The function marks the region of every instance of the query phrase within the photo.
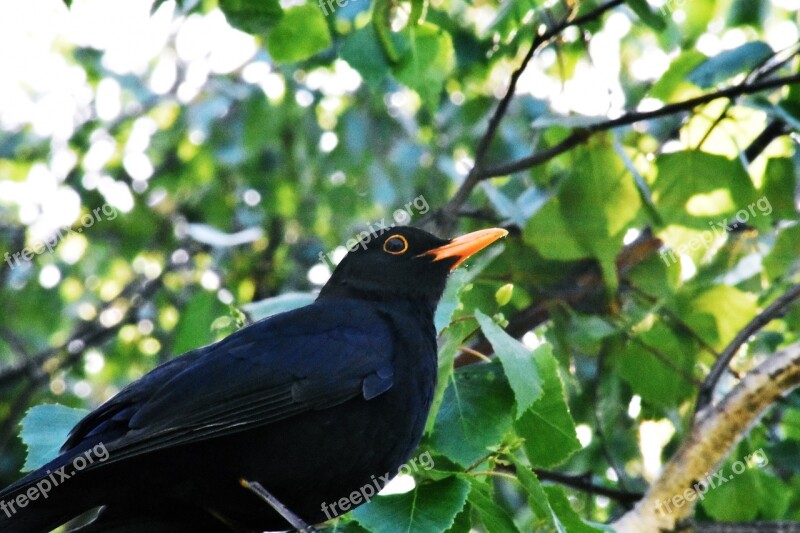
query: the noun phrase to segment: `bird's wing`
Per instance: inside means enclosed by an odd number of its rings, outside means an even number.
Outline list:
[[[102,442],[109,451],[109,461],[114,462],[144,453],[264,426],[308,410],[329,408],[359,395],[369,400],[390,389],[393,383],[392,338],[388,325],[372,307],[355,301],[321,302],[270,318],[242,329],[216,344],[190,352],[159,367],[122,391],[108,402],[90,414],[73,429],[64,449],[83,448]]]

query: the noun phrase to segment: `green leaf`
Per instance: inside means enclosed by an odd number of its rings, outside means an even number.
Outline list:
[[[454,67],[455,63],[455,54],[450,34],[433,24],[427,22],[417,26],[413,26],[407,29],[410,47],[393,68],[394,75],[402,83],[415,90],[429,110],[433,112],[437,109],[444,84]]]
[[[544,488],[553,511],[564,528],[570,533],[596,533],[602,531],[613,533],[614,529],[609,526],[594,527],[584,522],[571,506],[563,488],[559,486],[548,486]]]
[[[769,45],[761,41],[751,41],[743,44],[733,49],[724,51],[708,59],[690,72],[688,78],[694,84],[705,89],[711,88],[723,81],[725,81],[738,74],[751,71],[772,55],[773,51]]]
[[[600,341],[615,334],[617,330],[605,320],[599,316],[593,315],[584,315],[576,314],[571,317],[568,333],[570,343],[587,353],[595,353],[599,349]]]
[[[599,260],[608,287],[613,289],[616,285],[616,272],[615,259],[622,242],[623,235],[640,210],[641,199],[633,178],[612,146],[607,145],[604,138],[599,138],[589,146],[582,147],[575,152],[569,175],[562,184],[559,193],[561,213],[575,240],[587,254]]]
[[[509,453],[505,458],[513,464],[516,471],[517,479],[528,494],[528,505],[536,518],[538,519],[538,523],[533,525],[532,530],[537,531],[555,531],[559,533],[568,533],[557,517],[550,505],[550,501],[539,479],[530,467]]]
[[[800,224],[795,224],[780,231],[774,245],[767,256],[763,259],[763,267],[768,276],[772,281],[783,277],[790,278],[800,266]]]
[[[681,225],[698,230],[707,231],[723,223],[731,224],[738,211],[756,202],[756,191],[750,178],[739,160],[730,160],[722,156],[696,151],[685,151],[660,155],[656,161],[657,175],[652,188],[654,201],[665,221],[671,224]]]
[[[227,314],[227,309],[219,300],[214,292],[200,291],[193,295],[181,312],[180,317],[174,333],[174,340],[171,351],[177,355],[210,343],[215,339],[211,327],[215,318],[221,315]]]
[[[755,519],[758,515],[758,506],[754,504],[753,497],[760,493],[756,478],[751,470],[744,470],[741,474],[733,475],[729,467],[722,467],[719,474],[727,480],[724,484],[717,477],[713,478],[716,486],[710,485],[708,490],[705,494],[701,504],[706,513],[717,521],[736,522],[747,522]],[[674,496],[671,502],[665,502],[665,507],[671,503],[678,505]],[[683,504],[688,505],[684,500]]]
[[[788,158],[769,158],[764,175],[764,181],[762,189],[764,196],[758,200],[760,206],[764,205],[762,211],[766,215],[772,215],[772,220],[797,220],[797,212],[794,201],[794,193],[797,183],[797,178],[795,166],[792,160]],[[764,230],[769,225],[765,223]]]
[[[646,0],[626,0],[627,4],[647,26],[659,32],[665,30],[667,26],[663,18],[654,12],[650,7]]]
[[[373,0],[372,15],[372,24],[374,31],[383,53],[391,64],[395,64],[399,61],[400,53],[398,50],[397,42],[394,37],[395,35],[392,31],[390,23],[392,16],[393,3],[389,0]]]
[[[591,254],[579,244],[574,237],[570,227],[562,214],[561,203],[558,197],[553,197],[536,213],[528,220],[524,232],[524,240],[536,249],[544,258],[553,260],[566,261],[586,258]]]
[[[248,33],[255,34],[262,34],[278,22],[283,14],[283,11],[278,0],[219,0],[219,6],[229,23],[233,26]]]
[[[557,369],[557,363],[549,344],[543,344],[534,351],[533,356],[538,372],[543,384],[543,395],[514,423],[517,434],[526,440],[523,446],[531,465],[538,467],[551,467],[562,463],[575,452],[582,448],[578,440],[574,422],[570,414],[564,393],[564,387]]]
[[[686,50],[673,60],[666,72],[654,83],[649,92],[649,96],[659,99],[665,102],[672,100],[681,86],[687,85],[692,88],[693,86],[688,84],[686,79],[689,73],[708,58],[697,50]]]
[[[680,314],[689,325],[697,325],[693,329],[708,343],[718,349],[723,349],[755,315],[758,309],[756,296],[727,285],[717,285],[703,292],[684,306]],[[710,323],[713,329],[704,331],[702,325]]]
[[[535,517],[555,527],[555,516],[552,511],[548,498],[538,478],[531,468],[523,463],[513,455],[510,454],[505,457],[515,466],[516,475],[517,479],[528,494],[528,504]],[[555,528],[559,531],[564,531],[564,528]]]
[[[469,480],[471,488],[469,493],[468,500],[480,518],[481,522],[489,533],[513,533],[519,531],[508,513],[494,501],[491,489],[489,485],[470,476]]]
[[[445,289],[434,314],[434,322],[437,333],[443,331],[449,324],[454,312],[461,306],[460,298],[460,294],[462,290],[467,283],[467,271],[462,269],[458,269],[449,276]]]
[[[757,30],[761,30],[764,26],[764,22],[770,10],[770,2],[767,0],[734,0],[727,11],[727,17],[726,26],[730,28],[742,25],[748,25]]]
[[[520,417],[542,394],[542,383],[530,350],[508,334],[489,317],[476,310],[475,317],[487,339],[492,345],[497,356],[501,362],[509,383],[514,393],[516,401],[516,418]]]
[[[450,383],[453,372],[453,365],[455,357],[464,341],[475,329],[472,323],[463,320],[450,324],[440,335],[438,363],[438,377],[432,405],[426,425],[426,434],[430,434],[433,430],[440,406],[444,398],[445,392]]]
[[[20,423],[22,427],[20,438],[27,447],[28,451],[26,461],[22,471],[27,472],[40,467],[57,457],[72,428],[90,412],[88,410],[71,408],[57,404],[48,404],[32,407]]]
[[[487,364],[477,364],[459,368],[452,374],[441,405],[434,424],[434,430],[430,438],[433,449],[449,458],[463,467],[467,467],[486,454],[489,447],[500,443],[511,425],[511,411],[513,404],[513,396],[498,361]]]
[[[402,494],[377,497],[353,511],[354,518],[363,526],[373,533],[440,533],[451,526],[456,516],[464,506],[470,487],[468,482],[457,477],[450,477],[439,481],[427,483],[418,486],[412,491]]]
[[[353,32],[345,38],[340,50],[340,57],[348,62],[353,69],[357,70],[368,85],[375,89],[381,81],[385,79],[390,70],[390,64],[380,44],[374,25],[370,24]]]
[[[629,341],[624,350],[617,358],[617,363],[620,377],[629,383],[634,392],[640,395],[643,400],[664,407],[675,407],[691,396],[694,390],[694,385],[691,380],[695,357],[697,350],[689,339],[677,336],[664,325],[657,322],[651,330],[640,332],[636,335],[637,342]]]
[[[317,5],[311,4],[305,4],[287,9],[277,25],[268,33],[266,41],[267,50],[275,61],[287,63],[305,60],[326,49],[331,46],[331,38],[325,17]]]

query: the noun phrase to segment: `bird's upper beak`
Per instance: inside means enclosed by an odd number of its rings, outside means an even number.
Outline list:
[[[448,243],[444,245],[430,250],[419,255],[432,255],[434,261],[450,258],[456,258],[456,262],[451,267],[451,271],[457,267],[470,256],[481,250],[498,239],[506,236],[508,231],[498,228],[494,228],[476,231],[453,239]]]

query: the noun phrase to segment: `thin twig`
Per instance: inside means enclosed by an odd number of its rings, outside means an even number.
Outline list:
[[[542,33],[535,36],[519,67],[512,74],[505,94],[490,118],[486,131],[480,140],[476,149],[473,166],[464,181],[451,199],[440,211],[439,227],[440,233],[448,233],[457,213],[466,201],[474,188],[482,178],[482,170],[483,162],[490,146],[495,137],[500,123],[507,111],[511,101],[515,94],[517,84],[522,74],[537,51],[570,26],[582,24],[597,19],[605,12],[624,3],[624,0],[612,0],[579,17],[573,18],[574,10],[559,22]]]
[[[278,513],[293,527],[302,533],[316,533],[318,530],[308,524],[293,512],[268,491],[258,482],[252,482],[242,478],[239,483],[245,488],[253,492],[263,500],[273,509]]]
[[[765,309],[755,317],[744,327],[721,353],[719,357],[715,362],[705,380],[700,387],[695,408],[695,414],[699,413],[705,407],[711,403],[715,387],[740,347],[754,334],[778,316],[791,304],[800,297],[800,284],[795,284],[775,300]]]
[[[482,169],[478,174],[479,180],[516,173],[544,163],[588,140],[593,134],[644,121],[689,111],[700,105],[722,98],[728,98],[748,94],[752,94],[797,83],[800,83],[800,73],[789,76],[777,78],[747,85],[737,85],[680,102],[666,105],[656,110],[640,112],[629,112],[617,118],[601,122],[577,129],[570,135],[556,145],[544,150],[517,160]]]
[[[539,469],[533,469],[534,473],[542,480],[550,481],[585,492],[607,497],[624,504],[630,504],[635,502],[642,498],[643,493],[629,491],[607,487],[593,483],[591,482],[592,474],[576,475],[565,474],[557,472]]]

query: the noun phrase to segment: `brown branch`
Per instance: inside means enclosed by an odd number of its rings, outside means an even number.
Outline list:
[[[775,300],[763,311],[755,317],[742,329],[722,352],[715,362],[699,390],[695,410],[696,414],[711,403],[715,387],[740,347],[754,334],[783,312],[787,307],[800,297],[800,284],[795,284]]]
[[[791,130],[783,120],[779,119],[774,119],[769,122],[765,128],[751,143],[743,152],[744,160],[748,163],[752,162],[758,155],[760,155],[773,140],[786,134]]]
[[[748,374],[716,405],[700,412],[697,417],[696,422],[676,453],[670,458],[661,475],[650,487],[643,498],[634,508],[611,525],[619,533],[654,533],[675,528],[676,524],[690,515],[700,492],[709,489],[701,484],[708,472],[714,471],[739,441],[771,405],[800,384],[800,343],[796,343],[768,357]],[[683,505],[667,506],[665,502],[673,501],[676,496],[682,497]]]
[[[67,341],[56,347],[49,348],[37,354],[0,369],[0,388],[7,387],[23,376],[36,376],[41,371],[52,373],[55,369],[70,365],[77,361],[88,347],[100,344],[115,334],[124,325],[128,323],[134,316],[135,311],[153,295],[162,285],[163,275],[170,269],[166,267],[158,278],[142,282],[138,280],[129,284],[116,298],[104,306],[104,309],[110,308],[122,298],[127,299],[130,303],[123,318],[116,324],[110,327],[103,326],[96,321],[88,325],[83,324],[79,325]],[[54,368],[47,363],[54,357],[64,357]]]
[[[533,469],[534,473],[542,480],[549,481],[573,488],[580,491],[607,497],[623,504],[631,504],[639,500],[643,497],[643,493],[629,491],[607,487],[593,483],[591,474],[577,475],[573,475],[540,469]]]
[[[519,67],[512,74],[505,94],[490,118],[486,131],[480,140],[475,152],[474,164],[464,181],[451,199],[439,212],[439,232],[443,234],[449,233],[455,220],[458,212],[466,201],[474,188],[482,178],[482,170],[483,162],[501,121],[505,115],[515,94],[518,81],[530,61],[538,50],[570,26],[583,24],[598,19],[605,12],[624,3],[624,0],[612,0],[583,15],[573,18],[574,12],[572,11],[560,21],[540,34],[535,36]]]
[[[587,261],[583,270],[571,277],[563,287],[553,291],[541,298],[537,298],[535,303],[512,316],[505,330],[509,335],[518,338],[537,326],[549,320],[551,306],[565,304],[578,308],[598,298],[605,291],[602,274],[593,261]],[[626,246],[620,251],[616,261],[617,272],[621,278],[659,249],[664,244],[657,238],[653,237],[651,232],[646,230],[634,241]],[[480,360],[469,353],[462,352],[455,358],[454,366],[459,367],[475,363]],[[472,344],[471,348],[485,354],[493,353],[491,346],[482,336]]]
[[[546,162],[584,142],[594,134],[639,122],[690,111],[696,107],[723,98],[731,98],[743,95],[756,93],[793,84],[800,83],[800,73],[791,76],[781,77],[750,84],[741,84],[680,102],[666,105],[656,110],[640,112],[629,112],[615,119],[604,121],[578,129],[556,145],[545,150],[517,160],[482,169],[478,174],[478,181],[498,176],[502,176],[525,170]]]

